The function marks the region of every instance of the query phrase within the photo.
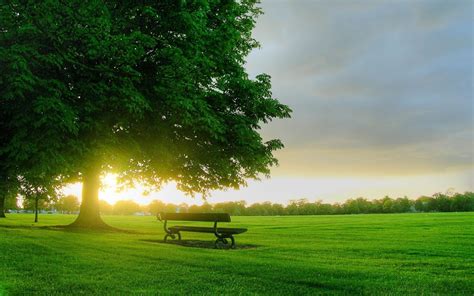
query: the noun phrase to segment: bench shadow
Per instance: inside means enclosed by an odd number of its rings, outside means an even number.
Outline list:
[[[140,239],[140,241],[151,243],[165,244],[172,245],[176,245],[184,247],[196,248],[209,249],[216,249],[214,243],[214,241],[198,240],[184,240],[184,239],[180,241],[176,240],[169,240],[166,242],[163,240],[155,239],[157,240],[149,239]],[[247,249],[255,249],[255,248],[259,247],[259,245],[251,244],[242,244],[236,243],[235,248],[232,250]]]

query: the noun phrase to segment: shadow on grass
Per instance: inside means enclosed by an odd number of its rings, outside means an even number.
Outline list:
[[[38,229],[42,228],[34,225],[0,225],[0,228],[11,229],[24,229],[29,230],[34,229]]]
[[[138,234],[144,234],[141,232],[131,230],[121,229],[109,226],[105,227],[82,228],[78,227],[72,227],[69,225],[59,225],[39,226],[32,224],[30,225],[0,225],[0,228],[13,229],[36,230],[45,230],[60,231],[78,233],[89,233],[93,232],[100,233],[117,233]]]
[[[164,240],[141,239],[140,241],[152,243],[166,244],[170,245],[176,245],[186,247],[196,248],[211,249],[215,249],[214,241],[194,240],[180,240],[182,241],[174,240],[176,241],[170,240],[164,243]],[[257,245],[251,244],[242,244],[236,243],[235,248],[232,250],[247,249],[254,249],[260,246]]]

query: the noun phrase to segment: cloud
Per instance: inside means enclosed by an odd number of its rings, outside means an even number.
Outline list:
[[[264,129],[265,138],[282,138],[288,148],[278,153],[281,165],[276,174],[307,175],[339,175],[416,174],[467,169],[473,166],[473,53],[472,2],[460,0],[452,1],[303,1],[280,1],[268,0],[261,3],[265,14],[259,19],[254,35],[262,44],[262,48],[251,53],[247,67],[252,76],[264,71],[272,76],[274,96],[294,109],[293,119],[273,123]]]

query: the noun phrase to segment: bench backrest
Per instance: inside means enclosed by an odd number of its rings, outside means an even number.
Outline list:
[[[160,213],[159,215],[162,221],[163,220],[188,221],[199,221],[220,222],[231,222],[230,215],[227,213]]]

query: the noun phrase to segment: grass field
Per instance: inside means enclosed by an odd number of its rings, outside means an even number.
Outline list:
[[[6,219],[0,220],[0,295],[38,294],[43,295],[82,294],[90,295],[209,294],[256,294],[279,295],[298,294],[427,294],[474,295],[474,213],[435,213],[431,214],[396,214],[374,215],[265,217],[234,217],[230,226],[248,227],[249,231],[237,237],[238,248],[234,250],[213,250],[213,235],[183,233],[184,245],[164,244],[162,225],[152,217],[103,217],[110,225],[132,231],[127,233],[74,232],[44,227],[72,222],[75,217],[64,215],[42,215],[38,225],[32,226],[33,215],[12,214]]]

